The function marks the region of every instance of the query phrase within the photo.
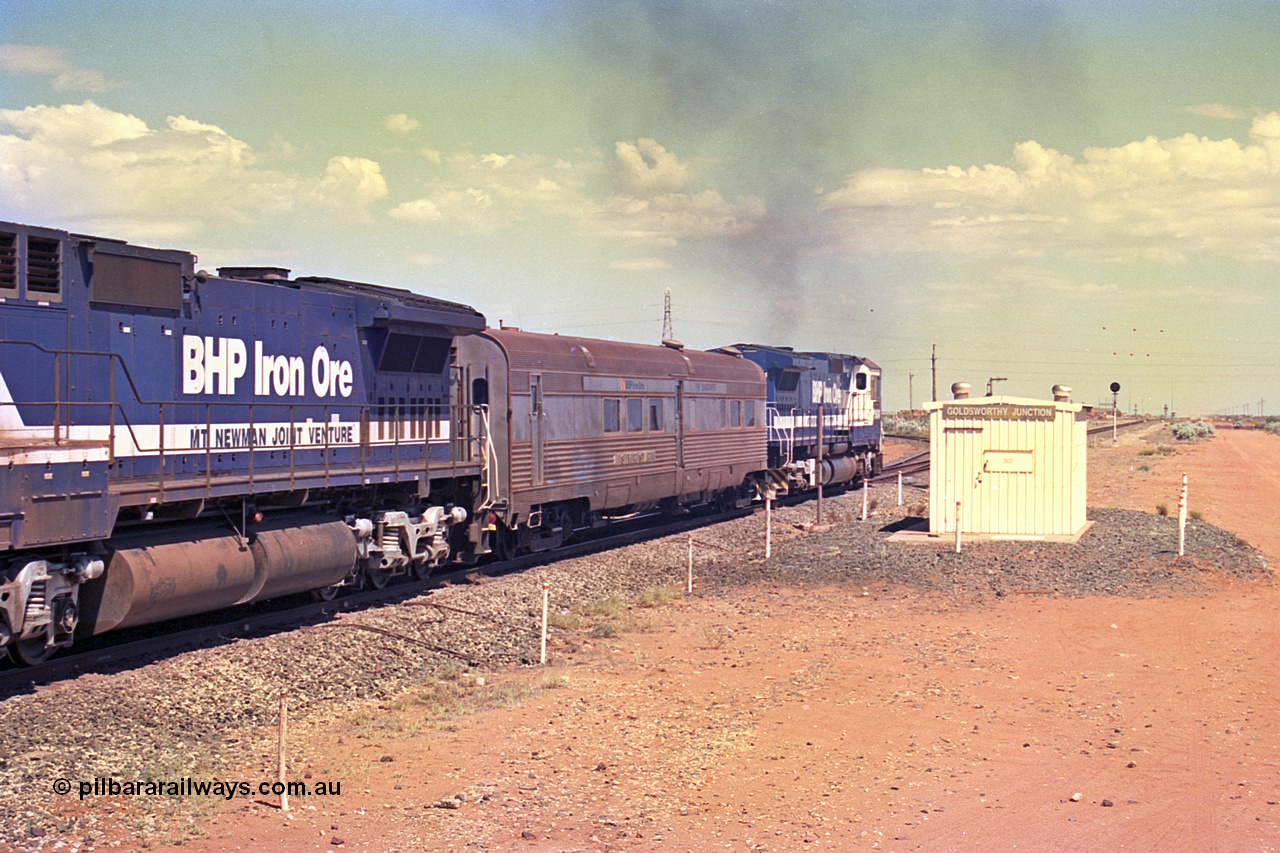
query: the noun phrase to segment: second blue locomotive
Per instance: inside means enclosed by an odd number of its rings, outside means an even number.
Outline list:
[[[763,369],[768,380],[767,415],[770,484],[776,489],[791,490],[854,482],[879,475],[882,466],[881,369],[868,359],[848,354],[821,352],[798,352],[790,348],[738,343],[734,348]]]

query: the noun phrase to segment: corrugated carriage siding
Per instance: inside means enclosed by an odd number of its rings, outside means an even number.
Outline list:
[[[683,483],[676,465],[676,437],[672,434],[617,435],[607,437],[546,442],[543,453],[544,474],[542,487],[532,485],[532,444],[513,444],[511,456],[512,485],[516,491],[531,490],[530,499],[541,502],[605,493],[610,485],[628,485],[626,502],[652,500],[680,493],[735,486],[749,473],[766,467],[765,430],[757,428],[687,434],[685,438],[685,465]],[[617,490],[610,490],[615,495],[625,494]]]

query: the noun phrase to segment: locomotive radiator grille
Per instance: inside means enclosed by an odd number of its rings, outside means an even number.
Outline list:
[[[48,621],[47,579],[32,582],[26,605],[26,610],[23,624],[28,626]]]

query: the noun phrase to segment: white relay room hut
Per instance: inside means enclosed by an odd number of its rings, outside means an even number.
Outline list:
[[[1069,402],[1070,388],[1054,386],[1054,400],[1047,401],[1001,395],[969,399],[967,383],[956,383],[952,388],[954,399],[925,405],[930,412],[930,534],[956,533],[958,515],[960,532],[1002,538],[1074,538],[1086,529],[1086,422],[1090,406]]]

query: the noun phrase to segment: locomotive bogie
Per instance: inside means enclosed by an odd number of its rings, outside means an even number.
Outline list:
[[[465,522],[469,515],[462,506],[431,506],[415,513],[401,510],[379,512],[373,520],[353,519],[347,520],[360,544],[358,566],[367,572],[379,572],[379,577],[403,575],[409,573],[422,578],[433,568],[443,565],[451,556],[451,526]]]
[[[85,553],[69,564],[56,562],[41,558],[16,560],[0,576],[0,648],[9,644],[22,663],[36,663],[57,648],[71,645],[80,620],[79,589],[81,584],[101,576],[104,569],[103,560]]]

